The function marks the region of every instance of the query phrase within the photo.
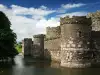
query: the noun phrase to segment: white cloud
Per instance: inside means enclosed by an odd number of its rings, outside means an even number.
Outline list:
[[[34,7],[28,8],[15,5],[11,5],[11,7],[13,11],[14,14],[18,14],[31,15],[38,15],[45,16],[54,12],[56,11],[54,10],[50,10],[46,8],[48,7],[44,6],[40,6],[40,8],[32,8]]]
[[[66,11],[68,11],[70,9],[81,7],[87,5],[82,3],[78,3],[74,4],[76,3],[70,4],[71,3],[67,4],[62,4],[61,7],[56,10],[57,13],[66,13]]]
[[[32,37],[30,36],[34,35],[35,31],[34,31],[36,27],[35,24],[36,26],[37,21],[35,21],[35,20],[24,17],[20,16],[12,16],[11,21],[12,25],[12,29],[13,29],[16,34],[17,32],[17,37],[18,39],[16,40],[21,40],[26,37]]]
[[[80,3],[76,3],[78,4],[62,4],[61,7],[65,9],[69,9],[79,7],[86,5],[87,4]]]
[[[32,35],[43,33],[46,33],[46,27],[51,26],[49,27],[54,27],[60,25],[59,18],[60,17],[64,17],[66,15],[72,15],[70,16],[74,15],[78,15],[80,16],[86,14],[86,12],[77,12],[62,14],[56,16],[55,14],[56,17],[52,17],[47,20],[45,17],[45,16],[49,16],[48,15],[53,13],[57,11],[56,10],[52,10],[43,5],[38,8],[33,8],[35,7],[28,8],[16,5],[11,5],[11,8],[8,8],[7,6],[0,4],[0,11],[3,11],[8,17],[12,24],[11,28],[12,28],[17,35],[17,41],[19,41],[23,39],[24,38],[32,37]],[[31,18],[26,17],[25,15],[31,15]]]
[[[41,30],[41,33],[46,33],[46,27],[55,27],[60,25],[59,19],[55,18],[51,17],[53,18],[48,19],[50,20],[43,19],[39,21],[36,25],[36,28]],[[37,30],[37,32],[38,32],[38,31]]]
[[[47,7],[43,5],[39,7],[42,9],[47,9]]]
[[[0,4],[0,9],[3,8],[8,8],[2,4]]]
[[[41,6],[38,8],[32,8],[34,7],[30,8],[23,7],[16,5],[11,5],[11,8],[8,8],[4,5],[0,4],[0,11],[3,11],[8,17],[12,24],[11,28],[12,28],[17,35],[17,41],[19,41],[26,37],[32,37],[32,35],[37,34],[43,32],[44,34],[45,30],[41,28],[45,28],[43,27],[42,26],[44,25],[47,20],[45,19],[45,15],[46,16],[56,11],[54,10],[50,10],[45,6]],[[32,17],[33,18],[29,18],[24,15],[31,15]],[[43,21],[44,19],[45,21],[45,22]],[[22,16],[23,15],[25,16]],[[41,24],[38,24],[39,23]]]

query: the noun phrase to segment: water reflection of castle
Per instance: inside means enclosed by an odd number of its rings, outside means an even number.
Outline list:
[[[88,14],[88,16],[74,16],[71,18],[70,18],[67,16],[63,18],[60,19],[60,26],[56,27],[51,27],[53,28],[47,27],[47,34],[45,35],[41,34],[37,35],[34,35],[34,40],[32,43],[32,39],[28,38],[25,38],[23,41],[23,51],[24,55],[30,55],[34,57],[35,58],[45,58],[53,60],[57,60],[57,61],[61,62],[61,66],[67,67],[71,67],[80,68],[88,67],[92,66],[93,63],[98,64],[100,60],[100,51],[99,53],[100,45],[100,13],[98,10],[96,13]]]

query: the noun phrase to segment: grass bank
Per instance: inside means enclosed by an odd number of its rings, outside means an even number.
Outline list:
[[[16,44],[15,47],[19,53],[22,53],[22,45],[20,44]]]

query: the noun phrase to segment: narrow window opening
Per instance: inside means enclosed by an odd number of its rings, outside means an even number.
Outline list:
[[[78,37],[82,37],[82,32],[80,31],[78,31],[77,34]]]

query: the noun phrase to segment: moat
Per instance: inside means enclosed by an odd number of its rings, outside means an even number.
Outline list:
[[[30,58],[25,58],[24,60],[24,57],[20,55],[19,55],[15,57],[14,62],[11,63],[11,62],[7,64],[1,63],[0,66],[1,66],[0,69],[0,75],[99,75],[100,73],[100,68],[92,68],[78,69],[61,68],[59,64],[60,63],[54,62],[45,62],[45,63],[42,61],[37,60],[37,61]]]

